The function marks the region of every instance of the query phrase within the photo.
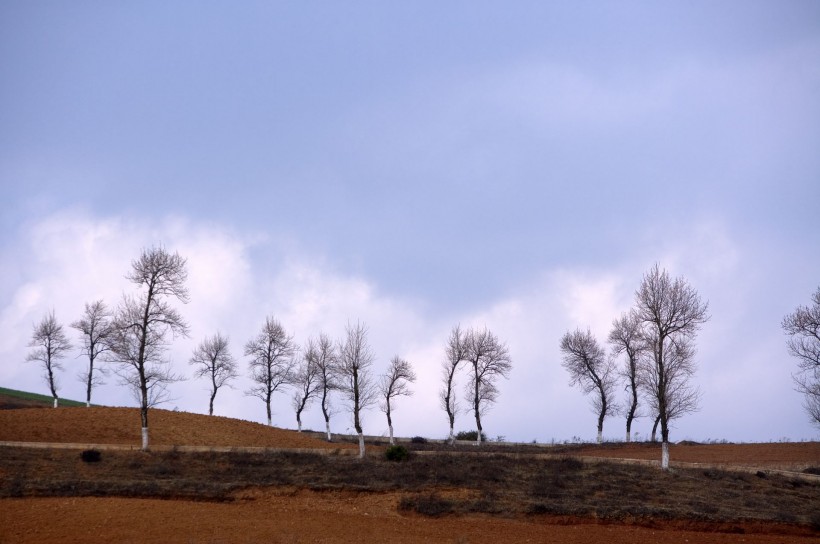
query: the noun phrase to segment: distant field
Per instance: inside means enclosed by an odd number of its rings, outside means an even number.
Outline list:
[[[53,406],[53,398],[50,396],[10,389],[0,387],[0,409],[9,408],[20,408],[25,407],[29,408],[42,407],[47,407],[49,408]],[[85,403],[73,400],[59,398],[59,406],[72,407],[85,406]]]

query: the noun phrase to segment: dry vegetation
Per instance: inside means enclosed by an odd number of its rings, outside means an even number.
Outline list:
[[[65,497],[89,500],[173,499],[183,509],[195,504],[247,505],[272,500],[292,506],[287,497],[323,504],[332,498],[354,494],[356,505],[375,501],[402,518],[444,520],[467,518],[505,520],[539,525],[606,523],[622,526],[786,535],[818,536],[820,528],[820,483],[816,478],[769,473],[767,468],[795,468],[820,464],[820,444],[718,445],[681,445],[673,449],[673,458],[695,462],[739,463],[761,468],[745,472],[714,467],[680,468],[665,473],[655,467],[599,459],[608,457],[657,458],[657,446],[644,444],[591,446],[575,445],[545,449],[532,446],[513,447],[497,445],[451,447],[429,444],[413,444],[410,460],[396,464],[377,454],[361,460],[340,451],[355,444],[330,444],[307,435],[230,419],[152,410],[152,443],[165,447],[151,452],[97,448],[98,456],[77,449],[55,448],[42,449],[4,446],[0,458],[0,499],[26,519],[20,499],[42,501]],[[139,446],[139,415],[136,409],[90,408],[0,410],[0,441],[40,441]],[[182,451],[172,446],[206,445],[232,447],[315,448],[317,452],[259,451]],[[362,514],[353,506],[346,504],[354,516]]]

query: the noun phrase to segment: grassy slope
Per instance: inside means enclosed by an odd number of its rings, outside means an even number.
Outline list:
[[[31,407],[39,406],[50,407],[53,405],[53,398],[49,396],[0,387],[0,404],[6,405],[7,404]],[[83,402],[60,398],[59,401],[60,406],[73,407],[86,406]]]

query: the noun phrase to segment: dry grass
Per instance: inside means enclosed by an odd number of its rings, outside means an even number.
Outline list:
[[[433,454],[416,455],[407,462],[396,463],[377,458],[359,460],[352,457],[298,453],[139,452],[103,451],[99,462],[85,463],[77,450],[39,450],[5,447],[0,465],[0,497],[43,496],[152,497],[175,499],[230,501],[252,489],[271,486],[287,486],[318,491],[403,492],[399,509],[434,516],[450,514],[482,513],[508,517],[540,515],[582,517],[641,524],[667,520],[731,523],[760,522],[793,524],[820,530],[820,485],[800,479],[709,470],[679,470],[666,473],[650,467],[605,463],[584,463],[575,458],[549,459],[522,457],[512,461],[506,456]],[[465,490],[461,493],[447,494],[447,490]]]

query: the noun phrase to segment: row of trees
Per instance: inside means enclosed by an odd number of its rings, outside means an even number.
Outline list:
[[[562,337],[560,345],[563,356],[563,365],[570,375],[570,385],[580,387],[584,393],[592,395],[591,404],[598,417],[598,443],[602,440],[603,423],[606,417],[622,411],[626,416],[626,440],[631,441],[631,424],[638,415],[640,398],[645,400],[650,414],[655,418],[652,434],[654,442],[658,423],[661,427],[662,447],[662,468],[667,469],[669,461],[668,444],[670,422],[699,408],[700,391],[690,381],[696,371],[694,341],[697,331],[708,319],[708,303],[703,302],[695,289],[683,278],[673,279],[656,264],[644,277],[636,293],[634,307],[614,321],[608,339],[612,351],[608,355],[589,329],[570,331]],[[618,386],[623,383],[628,393],[627,403],[620,407],[615,397]],[[623,357],[622,365],[618,366],[617,357]]]
[[[159,247],[146,250],[134,261],[127,278],[138,287],[137,293],[125,296],[113,312],[101,300],[86,305],[83,317],[70,325],[81,332],[83,353],[88,357],[88,367],[80,376],[87,388],[86,404],[90,407],[93,388],[100,384],[107,370],[98,366],[101,361],[107,362],[120,379],[135,395],[140,405],[143,450],[149,447],[149,408],[168,399],[168,385],[185,378],[172,372],[167,352],[170,338],[189,336],[189,327],[178,311],[170,305],[171,300],[188,303],[186,260]],[[299,432],[302,427],[302,413],[315,400],[319,400],[326,425],[327,439],[331,440],[330,420],[332,414],[331,395],[339,394],[350,412],[360,445],[360,454],[364,455],[362,412],[378,403],[387,418],[391,445],[394,441],[392,415],[397,397],[412,395],[410,384],[417,380],[411,364],[398,356],[392,358],[384,375],[373,375],[374,354],[367,340],[367,328],[364,324],[348,325],[343,341],[334,342],[323,333],[309,339],[301,349],[276,319],[268,317],[260,332],[244,345],[244,355],[249,361],[249,376],[253,385],[245,394],[261,399],[265,403],[268,425],[272,424],[271,401],[276,392],[290,389]],[[465,366],[471,368],[467,391],[481,440],[481,417],[498,398],[496,378],[508,376],[512,364],[506,347],[488,329],[463,331],[457,326],[453,330],[447,349],[446,393],[441,393],[449,419],[451,440],[457,404],[454,391],[456,371]],[[229,339],[218,332],[202,340],[188,362],[195,367],[194,376],[209,381],[209,414],[213,414],[214,401],[219,390],[240,376],[238,363],[231,353]],[[52,311],[35,327],[27,360],[40,362],[56,408],[58,404],[58,383],[56,372],[63,369],[61,361],[72,346]]]

